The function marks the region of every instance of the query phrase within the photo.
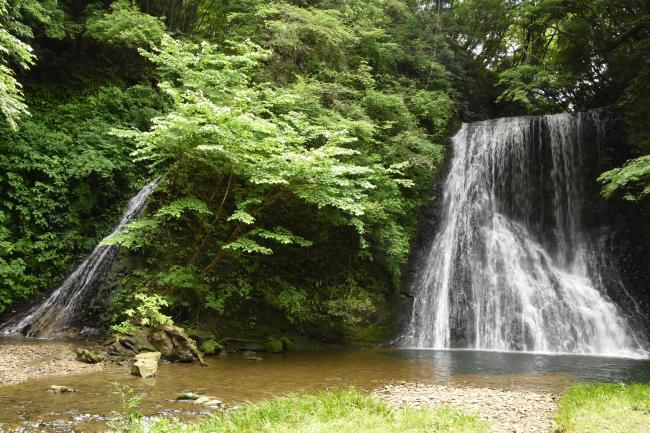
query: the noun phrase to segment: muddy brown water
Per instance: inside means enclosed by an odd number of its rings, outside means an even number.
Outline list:
[[[143,379],[130,376],[128,366],[108,366],[104,371],[57,377],[46,377],[0,387],[0,431],[87,432],[107,431],[106,420],[123,407],[112,383],[130,387],[142,396],[140,411],[148,415],[176,416],[186,420],[209,413],[195,405],[174,402],[175,396],[185,390],[214,396],[231,405],[294,393],[352,386],[370,390],[385,384],[402,381],[532,390],[548,392],[560,392],[573,383],[596,380],[603,381],[650,382],[650,361],[577,356],[553,356],[532,354],[465,351],[433,351],[386,349],[345,350],[338,349],[263,355],[263,361],[250,361],[237,354],[209,358],[207,367],[179,364],[162,364],[156,378]],[[75,388],[78,392],[58,395],[46,391],[51,385],[63,385]]]

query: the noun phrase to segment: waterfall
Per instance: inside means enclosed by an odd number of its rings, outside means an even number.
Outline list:
[[[414,303],[406,344],[411,347],[440,349],[449,348],[636,356],[646,355],[643,338],[634,332],[624,313],[608,296],[602,266],[598,265],[602,257],[584,222],[587,191],[586,182],[596,182],[585,175],[588,154],[598,150],[604,132],[597,112],[564,114],[550,116],[505,118],[463,125],[453,139],[453,154],[450,170],[443,188],[440,224],[416,276],[413,287]]]
[[[110,267],[117,253],[118,246],[110,245],[104,245],[100,242],[72,274],[47,298],[32,308],[25,314],[12,319],[0,327],[0,334],[21,334],[31,337],[46,337],[67,330],[73,324],[75,317],[81,310],[97,285],[99,277]],[[143,187],[129,202],[119,223],[105,239],[118,232],[130,222],[139,218],[143,211],[148,198],[157,186],[159,179],[155,179]]]

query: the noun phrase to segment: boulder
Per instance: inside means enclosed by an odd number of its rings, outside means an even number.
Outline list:
[[[277,339],[268,339],[264,344],[264,346],[267,352],[272,353],[279,353],[283,352],[284,349],[282,341],[281,341]]]
[[[76,358],[78,361],[90,364],[97,364],[103,360],[102,356],[96,353],[94,353],[89,350],[79,348],[81,349],[77,349]]]
[[[148,340],[161,354],[162,358],[172,361],[185,362],[199,362],[203,365],[206,365],[196,345],[195,341],[188,337],[182,328],[174,325],[165,325],[163,327],[151,330],[148,335]]]
[[[201,351],[206,355],[217,355],[223,351],[224,347],[215,340],[214,339],[204,340],[200,347]]]
[[[153,377],[157,374],[158,366],[161,356],[161,352],[146,352],[135,355],[133,366],[132,364],[131,374],[145,378]]]

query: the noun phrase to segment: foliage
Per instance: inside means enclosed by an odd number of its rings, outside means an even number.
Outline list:
[[[151,117],[162,109],[163,103],[157,94],[145,86],[135,86],[125,91],[115,86],[105,86],[92,95],[75,97],[65,102],[50,98],[45,92],[39,96],[40,105],[33,108],[32,118],[23,122],[19,131],[14,131],[7,127],[0,130],[0,270],[0,312],[15,300],[24,300],[44,289],[53,289],[78,262],[115,223],[133,185],[140,180],[129,155],[132,149],[128,142],[110,135],[109,130],[116,125],[144,128]]]
[[[124,313],[128,319],[112,327],[114,331],[119,333],[128,334],[139,327],[155,328],[159,328],[164,326],[173,324],[171,317],[161,313],[161,309],[169,306],[169,302],[165,299],[157,294],[149,295],[142,293],[136,293],[133,297],[137,304],[135,308],[127,309]]]
[[[647,427],[650,423],[650,385],[644,384],[588,384],[571,387],[561,398],[555,420],[560,431],[571,433],[603,432],[620,433],[639,433],[647,431]]]
[[[413,432],[458,433],[478,433],[487,431],[486,424],[472,417],[450,408],[432,409],[395,409],[355,390],[340,390],[327,392],[317,395],[306,395],[285,397],[242,406],[238,410],[215,414],[207,419],[193,424],[185,424],[175,421],[157,420],[151,425],[146,421],[134,422],[129,428],[120,431],[161,433],[184,432],[215,432],[232,433],[255,432],[326,432],[335,431],[381,433]]]
[[[99,41],[112,45],[117,45],[129,48],[146,47],[159,44],[166,32],[162,21],[150,15],[141,12],[139,8],[129,0],[119,0],[111,4],[111,12],[96,13],[87,20],[86,27],[87,35]]]
[[[623,167],[613,169],[602,174],[598,180],[604,184],[602,195],[606,198],[610,198],[617,192],[623,192],[625,200],[635,201],[641,199],[650,194],[650,154],[627,162]]]
[[[139,407],[142,396],[137,393],[134,389],[128,386],[122,385],[116,382],[112,382],[111,384],[114,388],[114,394],[118,396],[122,405],[122,411],[118,415],[117,420],[114,420],[109,423],[110,428],[120,432],[131,432],[135,433],[135,429],[131,426],[139,424],[137,423],[143,419],[143,415],[139,411]]]
[[[34,34],[31,27],[23,22],[29,20],[43,27],[45,33],[50,37],[57,38],[61,37],[62,29],[60,22],[63,14],[58,9],[54,0],[49,0],[41,2],[34,0],[0,0],[0,109],[11,128],[16,129],[20,118],[28,114],[28,108],[24,101],[22,86],[16,78],[16,72],[12,69],[11,62],[18,68],[26,71],[34,64],[35,58],[31,46],[24,40],[33,38]]]
[[[366,13],[349,5],[321,9],[301,7],[283,2],[252,4],[245,7],[239,3],[229,19],[243,24],[241,29],[216,43],[163,38],[158,48],[140,53],[157,67],[160,88],[174,104],[168,113],[154,119],[150,131],[113,130],[114,136],[133,139],[137,144],[136,158],[164,176],[148,215],[108,240],[144,256],[157,267],[149,270],[149,286],[170,296],[176,308],[186,312],[207,309],[223,317],[240,317],[244,313],[253,324],[259,311],[274,311],[299,328],[342,315],[352,324],[370,318],[385,297],[375,295],[387,285],[376,280],[388,278],[395,289],[400,281],[400,269],[407,257],[410,238],[445,150],[441,144],[455,115],[449,73],[441,66],[421,72],[430,84],[428,88],[418,79],[399,75],[393,68],[399,50],[385,30],[373,29],[376,23],[391,25],[388,14],[396,4],[373,3]],[[371,32],[382,33],[382,49],[392,49],[388,65],[381,57],[365,58]],[[344,284],[356,286],[355,296],[337,299]],[[416,21],[412,12],[402,7],[400,18]],[[407,52],[400,52],[399,57],[409,62]]]

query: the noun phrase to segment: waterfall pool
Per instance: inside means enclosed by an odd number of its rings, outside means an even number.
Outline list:
[[[186,390],[215,396],[229,405],[299,392],[323,390],[329,388],[353,386],[370,391],[385,384],[401,381],[444,384],[465,387],[486,387],[558,393],[575,383],[588,381],[627,382],[650,382],[650,360],[566,355],[544,355],[524,353],[451,350],[366,349],[362,350],[331,349],[277,354],[262,354],[263,361],[246,361],[239,353],[209,358],[207,367],[182,364],[162,364],[156,378],[144,379],[131,376],[127,366],[109,366],[103,371],[74,375],[38,378],[18,384],[0,386],[0,430],[26,426],[28,431],[68,432],[72,431],[97,432],[106,430],[106,422],[112,412],[121,410],[121,401],[115,393],[114,383],[130,387],[143,396],[140,409],[144,414],[189,418],[207,413],[201,407],[173,401],[176,395]],[[57,395],[47,391],[50,385],[63,385],[75,388],[78,392]]]

